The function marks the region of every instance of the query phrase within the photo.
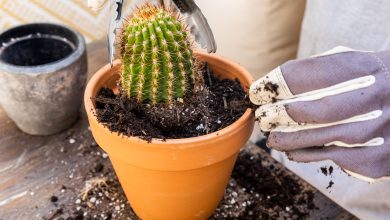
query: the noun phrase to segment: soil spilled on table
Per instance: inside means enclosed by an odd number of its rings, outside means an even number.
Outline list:
[[[96,103],[96,109],[98,121],[108,127],[109,130],[128,136],[136,136],[150,141],[152,138],[171,139],[194,137],[208,134],[219,130],[231,124],[244,114],[245,110],[251,106],[248,96],[241,86],[238,80],[225,79],[219,80],[206,65],[202,70],[206,88],[196,93],[191,97],[185,98],[183,103],[180,99],[170,108],[162,105],[152,105],[145,103],[138,103],[133,99],[129,99],[118,94],[114,94],[112,90],[106,88],[102,88],[95,99]]]
[[[297,177],[286,172],[281,165],[276,163],[262,150],[254,146],[248,146],[241,151],[224,195],[218,207],[210,220],[235,219],[304,219],[308,217],[311,210],[316,209],[313,192],[299,181]],[[77,154],[87,171],[87,173],[74,173],[73,179],[79,184],[73,185],[60,185],[57,191],[46,201],[53,204],[51,212],[42,218],[47,220],[58,219],[80,220],[85,219],[98,219],[107,220],[112,219],[125,220],[139,220],[129,204],[125,196],[107,155],[98,147],[90,135],[85,132],[86,137],[77,137],[78,140],[84,139],[83,146]]]
[[[294,180],[291,176],[285,175],[278,168],[273,165],[269,167],[264,167],[261,155],[247,150],[241,152],[232,174],[232,179],[222,202],[216,213],[212,219],[303,219],[308,216],[308,211],[317,208],[313,202],[314,194],[306,190]]]

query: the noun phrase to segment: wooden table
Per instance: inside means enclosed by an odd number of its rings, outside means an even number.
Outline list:
[[[105,171],[101,175],[113,172],[109,161],[92,140],[85,114],[81,113],[80,120],[68,130],[55,135],[45,137],[39,136],[30,136],[21,132],[0,107],[0,219],[56,219],[58,204],[49,201],[52,195],[57,195],[65,209],[67,203],[72,204],[79,195],[77,189],[82,188],[88,178],[92,177],[92,170],[99,166],[103,166]],[[318,209],[311,211],[309,219],[327,218],[334,219],[353,219],[353,216],[333,202],[275,161],[266,153],[249,142],[247,147],[260,152],[267,163],[272,164],[296,179],[314,192],[314,200]],[[99,42],[88,45],[89,71],[89,77],[104,64],[107,63],[106,48],[104,42]],[[87,157],[102,157],[103,165],[91,164]]]

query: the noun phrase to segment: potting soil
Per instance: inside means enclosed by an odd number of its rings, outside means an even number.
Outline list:
[[[238,80],[233,80],[227,79],[221,80],[210,71],[206,64],[203,73],[206,88],[184,99],[184,103],[177,101],[171,108],[161,104],[153,106],[147,103],[139,103],[135,100],[119,94],[114,94],[113,91],[107,88],[102,88],[95,99],[98,121],[106,126],[110,130],[128,136],[136,136],[150,141],[152,138],[169,139],[186,138],[199,136],[211,133],[219,130],[231,124],[244,114],[245,110],[251,107],[249,99]]]

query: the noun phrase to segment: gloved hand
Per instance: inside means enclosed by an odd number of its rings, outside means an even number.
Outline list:
[[[324,54],[307,59],[290,61],[278,67],[251,85],[250,92],[250,98],[253,103],[260,106],[256,112],[256,117],[263,132],[269,132],[267,143],[268,147],[285,152],[290,159],[299,162],[308,162],[326,160],[332,160],[348,173],[356,177],[369,181],[390,176],[390,51],[376,53],[353,51],[347,48],[338,47]]]

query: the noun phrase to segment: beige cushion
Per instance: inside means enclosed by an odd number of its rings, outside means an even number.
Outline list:
[[[106,38],[109,19],[109,4],[103,5],[101,9],[97,11],[94,11],[87,7],[88,0],[71,0],[56,1],[42,0],[30,1],[0,0],[0,32],[17,25],[33,22],[48,22],[64,24],[73,28],[82,33],[88,42]],[[149,1],[151,0],[130,0],[125,1],[124,12],[125,17],[130,12],[136,3]]]
[[[290,59],[295,58],[299,39],[300,27],[304,11],[305,4],[305,0],[195,0],[208,20],[213,31],[217,42],[218,48],[217,53],[233,60],[241,64],[249,70],[255,78],[258,78],[282,63]]]

